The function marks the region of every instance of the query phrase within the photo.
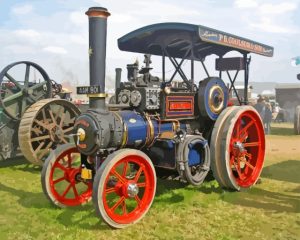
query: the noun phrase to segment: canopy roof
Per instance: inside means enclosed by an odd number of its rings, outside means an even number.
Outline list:
[[[199,60],[203,60],[207,56],[211,54],[222,56],[228,52],[235,50],[243,54],[248,53],[254,53],[265,56],[272,57],[273,55],[273,47],[227,33],[203,26],[183,23],[158,23],[160,24],[149,25],[131,32],[118,39],[118,45],[120,50],[132,52],[143,53],[162,56],[167,53],[171,57]],[[191,51],[187,52],[190,48]]]

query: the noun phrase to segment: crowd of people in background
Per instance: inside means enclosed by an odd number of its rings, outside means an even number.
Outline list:
[[[266,134],[270,134],[271,130],[271,124],[273,117],[273,112],[278,113],[279,111],[279,106],[275,106],[273,110],[271,104],[269,101],[269,99],[267,99],[264,97],[259,95],[258,98],[257,102],[254,106],[254,107],[258,112],[259,113],[264,125],[265,133]]]

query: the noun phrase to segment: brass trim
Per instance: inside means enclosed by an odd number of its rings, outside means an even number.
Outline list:
[[[160,120],[160,122],[171,122],[172,124],[172,130],[176,132],[179,128],[180,130],[180,121],[179,123],[178,119],[167,119],[163,120]]]
[[[123,136],[123,140],[121,146],[122,149],[125,145],[126,147],[126,145],[128,141],[128,129],[126,124],[124,123],[123,122],[124,131]]]
[[[87,17],[93,17],[108,18],[111,14],[109,12],[105,11],[94,10],[90,10],[85,13],[85,14],[89,16]]]
[[[105,98],[109,95],[106,93],[99,93],[97,94],[87,94],[88,97],[93,98]]]
[[[209,104],[208,102],[210,110],[214,113],[217,114],[221,112],[223,108],[224,96],[224,92],[220,85],[216,85],[212,87],[209,92]],[[220,95],[220,97],[222,100],[217,107],[214,106],[214,102],[213,102],[214,100],[212,95],[214,91],[218,91]]]
[[[147,146],[151,145],[152,141],[153,143],[154,137],[154,128],[151,118],[147,115],[145,115],[145,117],[148,123],[147,126],[147,138],[145,142],[145,146]]]

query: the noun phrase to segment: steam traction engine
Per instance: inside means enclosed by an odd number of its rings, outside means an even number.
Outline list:
[[[27,61],[21,61],[7,65],[0,73],[0,160],[12,158],[20,154],[20,150],[26,159],[32,163],[38,165],[42,165],[50,150],[55,149],[57,145],[70,142],[68,136],[72,131],[74,124],[75,118],[80,112],[76,106],[67,100],[56,98],[62,94],[62,86],[51,79],[43,68],[35,63]]]
[[[222,80],[222,73],[226,72],[230,82],[230,90],[235,90],[234,82],[240,70],[244,70],[245,88],[247,92],[249,61],[248,54],[251,52],[272,57],[273,48],[262,44],[202,26],[178,23],[164,23],[147,26],[129,33],[118,40],[118,45],[121,50],[145,54],[144,66],[140,69],[137,62],[127,65],[128,81],[121,82],[121,69],[116,69],[116,104],[105,105],[105,80],[106,23],[109,12],[104,8],[95,8],[88,9],[90,37],[90,87],[77,87],[78,94],[88,94],[90,98],[90,109],[76,118],[75,125],[75,145],[62,145],[52,152],[44,164],[42,172],[42,184],[44,192],[51,202],[61,207],[80,205],[92,199],[97,212],[106,223],[115,228],[123,228],[140,220],[149,209],[155,196],[156,184],[156,176],[174,176],[193,185],[201,184],[211,168],[221,187],[236,190],[252,187],[260,176],[264,160],[265,148],[264,130],[258,113],[250,106],[228,106],[228,88]],[[158,77],[151,75],[150,54],[162,57],[162,76]],[[216,68],[220,74],[216,77],[210,76],[204,62],[205,58],[212,54],[217,55]],[[202,66],[208,76],[197,85],[193,82],[196,63]],[[174,73],[167,80],[166,71],[166,59],[175,67]],[[231,58],[224,58],[224,54],[233,50],[240,52],[243,57]],[[184,60],[190,62],[189,78],[182,68]],[[182,78],[181,82],[172,81],[177,73]],[[247,93],[243,99],[239,99],[241,104],[247,105]],[[232,70],[237,71],[233,79],[230,74]]]

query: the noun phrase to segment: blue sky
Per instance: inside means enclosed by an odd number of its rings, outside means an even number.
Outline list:
[[[266,58],[252,54],[252,60],[250,76],[251,81],[297,82],[295,74],[300,73],[300,67],[291,67],[291,58],[300,55],[300,0],[236,0],[228,1],[206,0],[179,0],[153,0],[149,1],[143,0],[122,1],[110,0],[42,0],[36,1],[14,0],[0,0],[0,69],[12,62],[22,60],[30,60],[38,63],[45,68],[51,77],[59,82],[70,81],[80,84],[88,83],[88,21],[84,13],[90,6],[103,6],[108,8],[112,15],[108,20],[107,69],[108,80],[114,79],[114,69],[121,66],[125,72],[126,63],[133,62],[137,57],[142,63],[142,56],[134,53],[127,53],[119,51],[117,47],[117,39],[132,30],[147,25],[160,22],[184,22],[203,25],[258,41],[273,46],[275,50],[274,58]],[[154,66],[160,70],[160,62],[154,57]],[[213,69],[212,62],[208,62],[209,68]],[[114,84],[108,83],[109,88]]]

